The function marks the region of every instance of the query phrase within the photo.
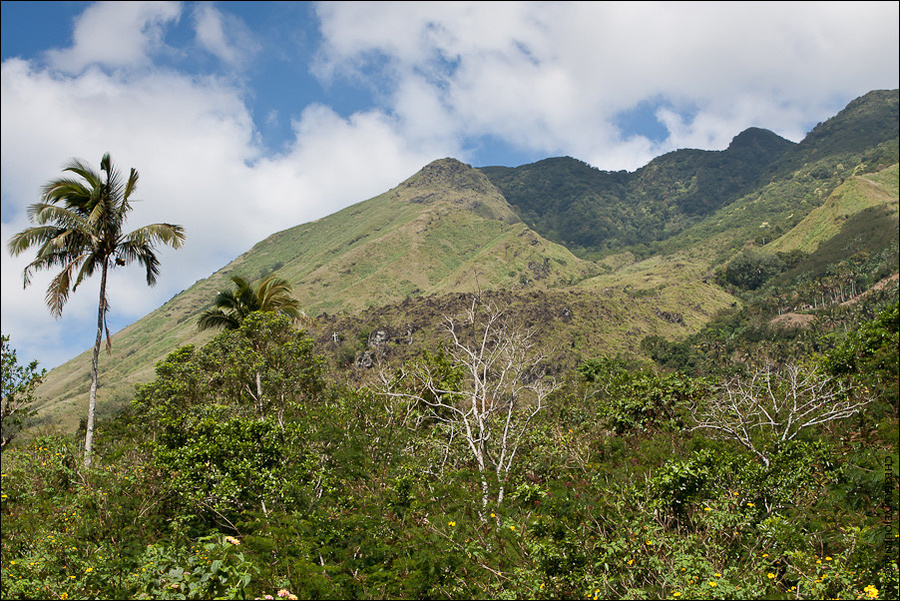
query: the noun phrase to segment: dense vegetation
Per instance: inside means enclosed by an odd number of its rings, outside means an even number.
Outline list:
[[[541,412],[525,388],[496,388],[471,404],[490,420],[486,405],[496,395],[504,423],[524,424],[509,474],[497,470],[499,447],[486,448],[483,472],[472,450],[488,437],[468,436],[454,413],[479,391],[462,351],[487,347],[489,357],[500,357],[509,344],[524,352],[514,364],[530,366],[515,382],[548,382],[516,325],[474,302],[472,311],[449,322],[446,345],[386,375],[381,384],[350,388],[333,380],[329,364],[313,352],[312,340],[286,316],[256,312],[200,348],[182,347],[157,366],[155,379],[139,388],[131,409],[99,427],[94,467],[82,466],[77,438],[45,432],[2,454],[2,593],[4,598],[237,598],[273,596],[312,598],[897,598],[897,466],[898,310],[896,287],[842,312],[837,327],[795,331],[790,342],[759,333],[749,314],[725,316],[681,349],[685,356],[702,345],[704,361],[681,360],[680,371],[601,355],[545,388]],[[766,462],[735,438],[718,436],[698,419],[732,385],[743,385],[759,408],[768,402],[748,385],[756,373],[788,374],[790,367],[815,380],[819,399],[835,393],[815,415],[846,405],[864,410],[807,427],[786,441],[763,429],[750,433],[754,448],[765,449]],[[783,382],[770,388],[779,399],[809,391]],[[483,389],[497,382],[505,364],[496,361],[484,373]],[[674,365],[677,349],[657,341],[656,357]]]

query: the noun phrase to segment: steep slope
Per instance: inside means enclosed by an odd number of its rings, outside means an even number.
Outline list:
[[[737,135],[725,151],[678,150],[659,157],[633,173],[600,171],[572,158],[553,158],[514,168],[490,167],[480,168],[502,192],[525,222],[541,235],[566,245],[580,256],[593,258],[628,248],[645,257],[655,252],[654,242],[666,242],[763,186],[798,176],[818,181],[819,202],[847,177],[860,171],[877,171],[897,162],[898,112],[898,90],[872,92],[852,102],[836,116],[819,125],[798,145],[763,129],[751,128]]]
[[[495,167],[481,168],[531,227],[543,235],[568,246],[582,256],[665,239],[745,193],[770,174],[782,156],[796,145],[770,132],[754,128],[736,136],[726,151],[678,150],[659,157],[634,173],[600,171],[572,158],[554,158],[515,168]]]
[[[863,153],[883,142],[895,140],[898,135],[898,112],[900,108],[900,97],[897,90],[876,90],[854,100],[835,116],[817,125],[798,146],[797,153],[800,159],[807,162],[824,157],[852,153]]]
[[[218,290],[230,287],[229,276],[240,275],[253,281],[273,272],[289,280],[308,315],[346,311],[350,313],[424,294],[495,289],[541,289],[568,285],[596,274],[596,265],[579,259],[564,248],[539,237],[517,218],[501,195],[482,173],[451,158],[434,162],[392,190],[327,217],[274,234],[208,278],[198,282],[155,311],[113,336],[113,354],[101,361],[98,416],[108,416],[131,398],[134,383],[149,380],[156,362],[185,343],[203,344],[212,334],[197,332],[196,319],[210,304]],[[66,424],[72,429],[85,410],[90,358],[87,352],[51,372],[37,394],[44,400],[37,405],[39,417],[47,424]]]
[[[800,251],[809,254],[815,252],[821,244],[837,236],[850,218],[864,211],[880,208],[880,212],[897,218],[898,206],[898,165],[894,165],[880,172],[852,177],[834,191],[821,206],[814,209],[794,228],[767,246],[768,251],[777,252]],[[876,233],[870,229],[870,234]]]

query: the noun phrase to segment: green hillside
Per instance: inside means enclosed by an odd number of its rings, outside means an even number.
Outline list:
[[[544,240],[519,221],[496,189],[481,172],[450,158],[432,163],[389,192],[319,220],[282,231],[267,238],[210,277],[200,281],[153,312],[113,336],[113,353],[101,362],[98,415],[108,417],[126,405],[133,393],[133,385],[152,376],[154,364],[182,344],[199,344],[211,337],[209,332],[198,332],[196,322],[201,312],[209,307],[217,291],[230,286],[229,276],[238,274],[255,281],[273,272],[293,283],[296,296],[309,316],[345,311],[354,312],[425,294],[497,289],[541,289],[571,285],[595,274],[598,266],[580,259],[561,246]],[[51,372],[39,392],[42,399],[36,406],[43,423],[74,429],[86,409],[90,353],[85,353]]]
[[[790,142],[765,129],[751,128],[737,135],[725,151],[678,150],[657,158],[634,173],[601,171],[573,158],[553,158],[514,168],[486,167],[481,169],[502,192],[525,222],[543,236],[566,245],[580,256],[595,258],[627,248],[644,256],[660,251],[656,244],[686,231],[745,196],[764,192],[774,185],[787,205],[820,201],[845,178],[856,173],[877,171],[897,162],[897,127],[898,93],[894,91],[875,91],[854,101],[832,119],[818,125],[799,145]],[[711,233],[709,228],[703,228],[703,237]]]
[[[411,324],[423,335],[408,349],[397,348],[396,359],[436,344],[439,322],[454,304],[439,300],[477,291],[504,293],[504,303],[536,316],[546,314],[545,306],[577,306],[578,326],[550,318],[534,321],[559,351],[556,360],[567,367],[599,350],[641,355],[640,340],[650,335],[678,339],[697,333],[720,309],[742,305],[735,291],[714,275],[750,247],[774,256],[793,252],[793,264],[779,267],[781,282],[805,269],[822,272],[839,263],[849,246],[837,243],[868,227],[867,245],[852,247],[873,257],[855,268],[875,270],[859,287],[890,269],[896,228],[897,169],[883,165],[897,156],[896,100],[897,91],[868,94],[816,129],[802,144],[794,144],[756,127],[739,134],[725,152],[677,151],[658,158],[634,173],[604,173],[572,158],[551,159],[517,168],[472,168],[452,159],[437,160],[390,191],[319,220],[275,233],[229,264],[114,336],[113,355],[101,361],[99,417],[111,417],[133,397],[133,385],[151,378],[154,364],[185,343],[203,344],[211,335],[197,331],[196,319],[234,274],[256,281],[272,272],[288,280],[307,314],[317,319],[314,331],[337,363],[346,365],[368,351],[364,334],[378,328],[402,330]],[[89,358],[87,352],[51,372],[40,390],[39,416],[43,423],[74,429],[85,412]],[[872,143],[861,146],[856,131],[866,131]],[[343,343],[328,345],[340,329]]]

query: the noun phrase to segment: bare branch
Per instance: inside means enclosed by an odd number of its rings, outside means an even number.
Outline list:
[[[802,431],[810,427],[850,417],[871,402],[871,398],[858,399],[850,394],[851,390],[840,382],[815,370],[805,371],[794,364],[777,371],[770,366],[754,372],[748,379],[735,378],[724,382],[706,404],[694,408],[693,415],[696,425],[690,430],[707,429],[718,432],[727,439],[735,440],[753,453],[767,466],[770,462],[771,446],[791,441]]]
[[[418,411],[422,418],[414,420],[416,427],[429,420],[448,426],[449,435],[443,460],[445,464],[454,435],[462,438],[481,476],[482,492],[481,512],[483,518],[493,488],[497,505],[502,504],[506,484],[522,441],[537,414],[544,408],[547,398],[557,387],[556,383],[545,379],[540,368],[545,355],[533,352],[532,332],[519,330],[497,307],[483,303],[477,295],[461,320],[446,317],[445,326],[449,340],[447,352],[455,369],[460,370],[462,377],[458,389],[445,386],[436,368],[425,361],[404,370],[392,380],[382,374],[381,395],[406,403],[407,417]]]

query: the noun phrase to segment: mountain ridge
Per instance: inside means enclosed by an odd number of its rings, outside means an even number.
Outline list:
[[[454,307],[459,294],[493,293],[526,315],[547,316],[541,304],[570,302],[580,307],[574,322],[597,335],[547,334],[584,357],[608,348],[639,354],[639,336],[683,337],[697,330],[719,310],[741,302],[714,282],[714,271],[762,232],[768,240],[785,235],[847,179],[863,175],[885,160],[896,159],[896,125],[879,134],[856,156],[830,137],[854,130],[853,121],[875,114],[879,123],[890,108],[897,91],[855,103],[850,114],[840,113],[838,126],[821,125],[807,155],[797,154],[799,146],[765,129],[751,128],[737,135],[725,151],[680,150],[658,157],[634,173],[600,171],[576,159],[556,157],[515,168],[474,168],[450,157],[433,161],[392,189],[323,218],[274,233],[225,266],[113,336],[114,355],[101,362],[101,418],[126,405],[134,384],[151,378],[154,364],[182,344],[203,344],[212,334],[197,331],[195,320],[234,274],[253,281],[274,273],[293,283],[295,295],[316,321],[321,345],[328,345],[337,323],[378,329],[377,316],[392,314],[402,329],[403,313],[424,321],[426,312]],[[44,422],[74,428],[71,417],[83,414],[87,387],[87,352],[51,372],[40,390],[38,409]],[[596,236],[618,234],[601,249],[577,244],[578,236]],[[537,206],[534,191],[554,194],[549,206]],[[575,242],[558,243],[574,221]],[[332,351],[363,353],[366,348],[346,347]],[[798,163],[797,156],[813,156],[815,161]],[[560,328],[568,322],[552,319]]]

